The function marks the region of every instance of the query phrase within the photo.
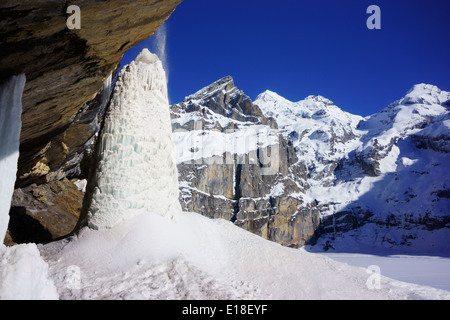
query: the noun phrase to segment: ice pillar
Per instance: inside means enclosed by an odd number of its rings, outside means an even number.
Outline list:
[[[95,170],[94,187],[87,217],[88,226],[95,229],[111,228],[120,222],[141,213],[150,211],[166,217],[172,218],[182,210],[179,203],[178,174],[175,159],[175,147],[173,143],[166,77],[162,64],[157,56],[144,49],[132,63],[124,67],[119,75],[100,136],[97,148],[97,164]]]

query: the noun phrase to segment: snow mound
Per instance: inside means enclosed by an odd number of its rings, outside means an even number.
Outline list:
[[[58,299],[59,296],[53,282],[48,276],[48,264],[41,258],[40,253],[35,244],[28,244],[24,245],[18,245],[11,247],[0,246],[0,300],[51,300]]]
[[[370,276],[368,270],[337,262],[321,255],[302,250],[287,248],[263,239],[240,228],[225,220],[212,220],[194,213],[184,213],[171,220],[152,213],[146,213],[125,221],[111,229],[98,231],[85,228],[77,237],[43,246],[39,249],[50,265],[50,272],[62,299],[224,299],[434,299],[450,299],[450,292],[396,281],[380,276],[380,286],[377,290],[370,286]],[[67,281],[70,270],[77,270],[78,285]]]

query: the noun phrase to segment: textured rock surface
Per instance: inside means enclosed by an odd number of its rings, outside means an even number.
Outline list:
[[[24,188],[19,188],[14,191],[10,216],[9,231],[5,240],[5,244],[34,242],[37,243],[44,243],[67,235],[72,232],[77,223],[80,214],[84,193],[76,186],[74,182],[67,179],[59,181],[53,181],[47,184],[38,185],[34,184]]]
[[[194,157],[191,161],[181,161],[178,166],[180,185],[180,201],[185,211],[194,211],[211,218],[220,218],[233,221],[239,226],[266,239],[288,246],[297,247],[314,241],[316,230],[319,226],[319,213],[314,202],[308,204],[299,192],[304,188],[296,182],[306,175],[305,167],[299,162],[292,143],[279,135],[277,130],[278,124],[273,118],[265,116],[257,105],[247,96],[235,86],[232,78],[228,76],[221,79],[188,97],[182,102],[172,106],[172,125],[176,135],[193,134],[204,138],[189,146],[189,141],[178,139],[177,149],[191,149]],[[210,157],[195,158],[197,149],[207,152],[212,148],[208,143],[211,134],[215,137],[214,145],[221,144],[223,152]],[[258,131],[252,131],[251,128],[265,129],[265,133],[273,132],[276,139],[270,143],[258,136]],[[233,144],[226,137],[234,134],[236,138]],[[266,162],[264,156],[271,160]],[[238,148],[244,144],[246,148]]]
[[[21,144],[21,153],[19,161],[18,186],[25,186],[35,182],[40,183],[61,178],[73,169],[80,157],[83,148],[95,132],[96,125],[92,126],[81,119],[93,118],[101,111],[85,104],[95,98],[102,85],[118,66],[123,53],[134,45],[152,35],[156,30],[169,16],[182,0],[142,0],[138,1],[116,0],[101,1],[81,0],[75,3],[81,8],[81,30],[69,30],[66,26],[66,21],[69,16],[66,12],[68,4],[57,0],[36,1],[32,0],[20,1],[7,0],[0,3],[0,81],[14,74],[25,73],[27,81],[23,97],[23,106]]]

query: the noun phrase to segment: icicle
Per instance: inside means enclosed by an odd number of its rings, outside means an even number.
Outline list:
[[[10,206],[16,178],[17,168],[17,163],[19,155],[19,144],[21,127],[22,99],[22,95],[26,80],[25,74],[21,74],[10,78],[5,82],[0,85],[0,245],[2,244],[8,227]]]

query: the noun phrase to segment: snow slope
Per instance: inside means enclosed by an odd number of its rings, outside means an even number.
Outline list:
[[[354,267],[330,259],[319,254],[309,253],[304,250],[291,249],[263,239],[221,219],[212,220],[194,213],[184,213],[171,220],[149,212],[130,219],[112,228],[98,231],[86,228],[76,237],[39,247],[41,253],[50,266],[50,273],[62,299],[349,299],[450,299],[450,292],[401,282],[380,276],[380,289],[371,287],[371,275],[367,269]],[[75,286],[73,279],[79,281]]]
[[[318,159],[326,158],[331,161],[342,157],[358,144],[356,137],[362,134],[357,128],[359,122],[364,119],[361,116],[353,115],[340,109],[333,102],[322,96],[309,96],[303,100],[296,102],[292,102],[271,91],[266,91],[257,97],[254,103],[259,106],[265,115],[276,118],[281,133],[286,137],[290,137],[299,151],[303,161],[310,163],[316,163]],[[335,139],[335,141],[330,149],[330,140]]]
[[[177,163],[189,163],[199,161],[217,156],[221,156],[225,153],[243,155],[255,152],[257,148],[262,148],[277,144],[279,140],[276,131],[265,125],[255,125],[250,127],[244,127],[239,130],[230,130],[224,133],[216,131],[200,130],[186,132],[178,130],[174,132],[174,142],[176,146],[176,159]],[[222,165],[226,160],[217,162]]]
[[[391,252],[387,255],[354,253],[336,253],[330,252],[322,254],[335,260],[343,262],[348,264],[367,268],[369,266],[375,265],[379,267],[381,274],[391,278],[406,282],[410,282],[422,285],[428,285],[440,289],[450,291],[450,258],[400,254],[396,255]]]

